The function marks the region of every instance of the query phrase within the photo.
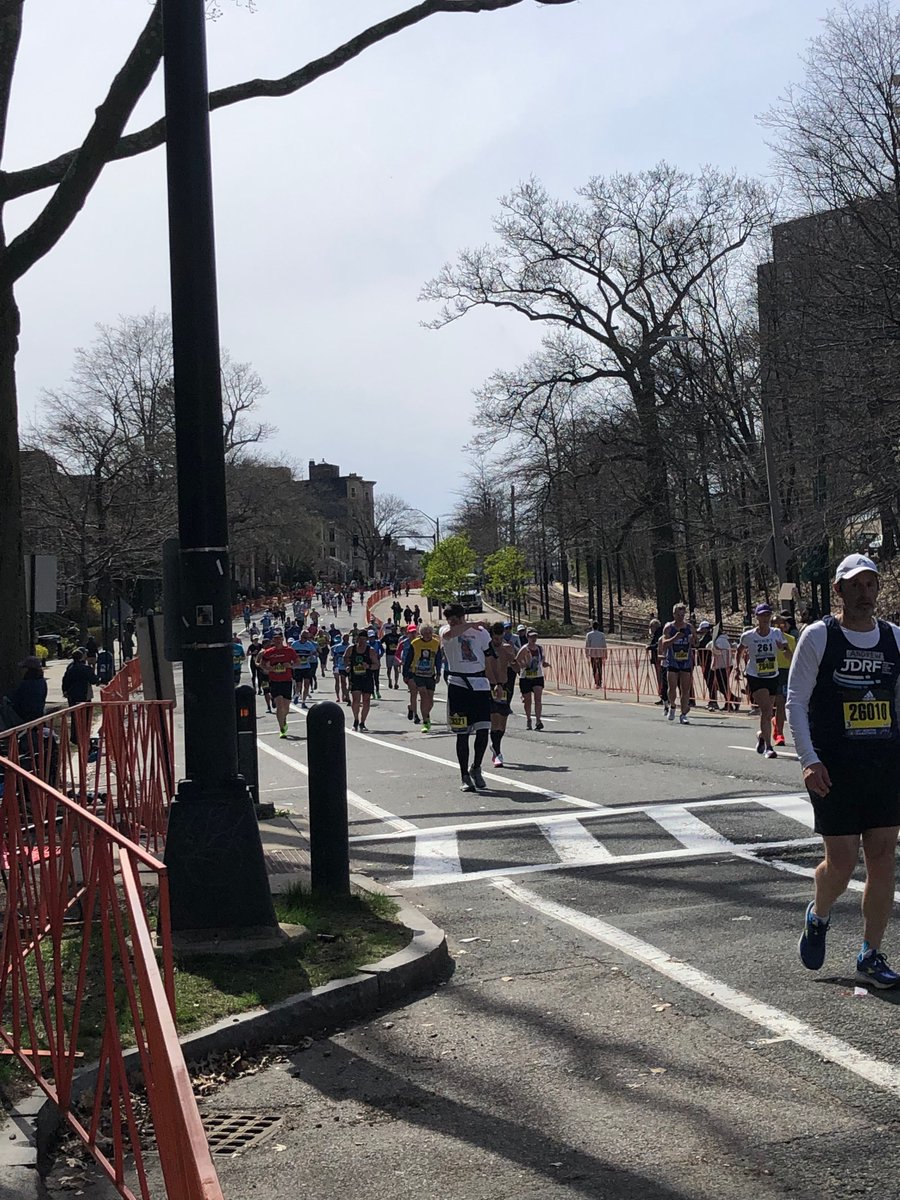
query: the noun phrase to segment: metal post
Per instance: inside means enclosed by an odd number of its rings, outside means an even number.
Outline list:
[[[346,745],[343,708],[334,701],[318,703],[310,710],[307,720],[309,811],[310,833],[311,885],[313,893],[350,894],[346,762]]]
[[[165,855],[170,881],[172,931],[277,929],[258,827],[247,785],[238,773],[234,696],[226,500],[211,175],[205,33],[205,0],[163,0],[166,130],[179,530],[182,568],[180,621],[183,648],[185,779],[180,782],[171,808]]]

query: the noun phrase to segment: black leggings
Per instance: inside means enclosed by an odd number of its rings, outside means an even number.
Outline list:
[[[475,733],[474,751],[472,765],[475,769],[480,768],[489,740],[489,729],[479,729]],[[469,734],[465,733],[457,734],[456,746],[458,762],[462,773],[467,774],[469,770]]]

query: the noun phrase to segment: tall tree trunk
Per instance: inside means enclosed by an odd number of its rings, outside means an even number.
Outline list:
[[[644,498],[649,527],[649,536],[653,567],[657,606],[659,614],[670,614],[674,604],[680,600],[677,562],[665,449],[660,431],[656,401],[655,377],[652,368],[648,366],[641,371],[639,379],[633,382],[632,393],[642,436],[642,449],[644,464]]]
[[[732,614],[739,611],[738,589],[737,576],[737,570],[736,566],[732,566],[730,570],[730,580],[731,606]]]
[[[749,562],[745,561],[742,566],[743,571],[745,612],[749,624],[752,624],[753,607],[752,598],[752,582],[750,566]]]
[[[589,618],[593,619],[595,616],[595,611],[593,565],[593,560],[589,551],[585,559],[585,572],[587,585]]]
[[[0,695],[12,690],[20,675],[16,665],[24,655],[34,651],[28,644],[21,477],[19,450],[17,398],[15,370],[20,320],[12,286],[0,290],[0,611],[3,615],[0,625]]]
[[[714,618],[714,623],[721,623],[723,618],[722,609],[722,603],[721,584],[718,563],[717,559],[713,557],[710,561],[712,588],[713,588]]]
[[[596,603],[596,617],[602,629],[604,614],[603,579],[602,570],[602,552],[598,543],[595,552],[595,565]]]
[[[560,551],[560,571],[563,596],[563,612],[562,619],[564,624],[569,625],[572,623],[568,554],[565,546],[561,544]]]
[[[605,564],[607,580],[608,600],[608,632],[615,632],[613,584],[613,574],[611,570],[609,557],[606,556]]]

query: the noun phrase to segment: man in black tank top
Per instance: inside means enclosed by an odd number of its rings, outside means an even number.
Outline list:
[[[889,968],[881,947],[894,900],[898,833],[900,829],[900,723],[897,716],[900,687],[900,628],[874,617],[880,581],[876,564],[864,555],[849,555],[838,565],[833,589],[843,605],[839,621],[831,615],[804,628],[791,661],[787,706],[790,724],[815,817],[815,829],[823,836],[825,856],[815,871],[815,896],[807,909],[799,949],[804,966],[815,971],[824,964],[826,934],[833,905],[845,891],[856,868],[862,844],[867,876],[863,899],[863,943],[855,965],[857,981],[879,988],[895,988],[900,976]]]

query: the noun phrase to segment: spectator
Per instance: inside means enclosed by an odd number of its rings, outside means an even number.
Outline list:
[[[95,638],[90,634],[85,641],[84,650],[87,663],[92,670],[96,667],[98,651],[98,644]]]
[[[585,639],[585,653],[590,662],[595,688],[602,688],[603,667],[607,654],[607,644],[605,636],[598,621],[594,620],[590,629],[587,633]]]
[[[712,640],[712,626],[708,620],[702,620],[697,627],[697,641],[698,659],[707,689],[709,698],[707,706],[709,710],[718,710],[718,705],[713,699],[713,673],[712,658],[710,647]]]
[[[89,702],[92,698],[92,687],[99,682],[93,670],[86,660],[87,653],[86,648],[79,648],[73,653],[72,661],[67,667],[62,680],[62,691],[70,707],[80,703]]]
[[[658,645],[662,632],[662,625],[660,621],[654,618],[649,623],[649,641],[647,647],[647,653],[656,676],[659,692],[659,699],[655,702],[658,706],[666,704],[668,695],[667,682],[667,674],[664,667],[660,663]]]
[[[731,693],[729,685],[729,677],[732,659],[732,646],[726,633],[721,629],[712,642],[710,647],[712,670],[710,681],[710,707],[714,706],[718,709],[717,698],[720,690],[724,701],[724,711],[738,711],[738,704]]]
[[[44,716],[47,696],[47,687],[42,660],[36,656],[28,656],[18,664],[24,672],[23,678],[7,699],[22,724],[39,719]]]
[[[101,685],[109,684],[115,672],[114,660],[111,652],[105,649],[98,651],[96,673],[98,681]]]

